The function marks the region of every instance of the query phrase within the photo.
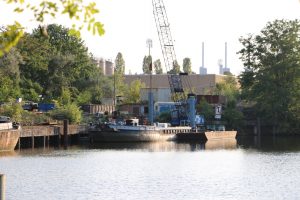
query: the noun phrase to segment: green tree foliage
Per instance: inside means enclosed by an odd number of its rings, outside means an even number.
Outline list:
[[[238,109],[237,104],[237,103],[240,99],[240,93],[237,80],[233,75],[229,74],[227,75],[226,75],[223,81],[219,83],[216,84],[215,94],[225,96],[226,98],[226,103],[223,109],[224,111],[222,115],[223,121],[224,119],[227,123],[227,128],[230,129],[236,129],[241,127],[242,125],[243,113]]]
[[[258,115],[264,122],[273,125],[275,132],[284,132],[291,131],[295,128],[299,130],[300,110],[300,65],[299,61],[300,55],[300,38],[299,34],[300,28],[300,24],[298,20],[276,20],[273,22],[269,22],[263,30],[257,36],[251,35],[240,40],[243,47],[239,52],[241,58],[244,63],[244,71],[240,77],[240,83],[245,99],[256,103],[255,107]]]
[[[236,130],[242,126],[243,124],[243,117],[244,119],[243,113],[239,110],[237,108],[236,101],[234,100],[230,100],[232,101],[228,101],[222,115],[223,115],[223,119],[227,122],[227,124],[226,128],[230,130],[230,129],[234,129]]]
[[[55,48],[51,46],[47,39],[38,35],[36,35],[25,33],[19,42],[17,47],[24,61],[20,64],[21,84],[20,82],[21,90],[22,94],[25,99],[37,101],[39,95],[43,94],[43,88],[47,88],[48,72],[48,65],[50,60],[56,53]]]
[[[60,106],[56,109],[50,112],[51,117],[55,119],[68,119],[70,123],[75,124],[75,123],[78,124],[81,120],[82,113],[79,107],[74,103],[71,103],[64,106]]]
[[[163,123],[168,123],[172,120],[171,115],[171,113],[169,112],[164,112],[160,113],[161,114],[157,117],[156,121]]]
[[[232,75],[226,75],[223,81],[219,83],[216,84],[215,93],[217,95],[222,95],[226,97],[227,101],[231,101],[235,100],[236,101],[239,97],[240,92],[239,91],[237,79]]]
[[[210,121],[214,119],[214,109],[203,97],[197,106],[197,110],[198,110],[200,115],[203,115],[206,121]]]
[[[77,37],[69,35],[69,30],[61,26],[52,24],[47,27],[48,38],[40,34],[39,30],[35,29],[32,34],[25,33],[17,46],[0,58],[0,74],[2,74],[0,80],[1,84],[0,89],[2,94],[0,98],[3,101],[8,101],[17,97],[22,97],[26,100],[38,101],[41,100],[40,95],[43,95],[43,101],[62,100],[65,94],[64,91],[68,90],[70,101],[76,101],[82,103],[97,103],[101,102],[103,97],[112,97],[113,86],[111,78],[104,77],[100,69],[96,66],[92,56],[88,52],[82,40]]]
[[[162,64],[161,63],[160,59],[158,59],[154,62],[154,66],[155,74],[163,74]]]
[[[21,66],[21,82],[22,92],[26,98],[30,98],[30,100],[36,100],[36,97],[41,94],[47,99],[58,99],[62,94],[63,87],[68,87],[71,93],[72,102],[83,91],[90,90],[91,87],[94,87],[96,77],[101,75],[94,72],[99,71],[94,63],[93,63],[91,55],[89,55],[84,43],[80,38],[70,35],[68,29],[58,25],[52,24],[47,27],[48,38],[46,38],[41,35],[38,29],[35,29],[32,34],[25,34],[19,43],[18,47],[25,62]]]
[[[119,52],[116,57],[115,62],[115,67],[114,80],[113,79],[114,83],[115,91],[116,96],[124,96],[124,91],[125,87],[124,83],[125,65],[125,61],[124,61],[122,53]]]
[[[15,22],[15,24],[7,26],[8,27],[0,27],[0,57],[1,57],[6,53],[8,53],[11,49],[13,47],[16,45],[24,33],[21,26],[18,22]]]
[[[191,59],[189,58],[184,58],[183,63],[183,72],[187,73],[188,74],[192,74],[192,68]]]
[[[20,89],[19,85],[20,81],[20,71],[19,66],[23,61],[23,60],[20,54],[17,49],[13,48],[10,51],[0,58],[0,101],[9,101],[10,98],[15,98],[20,96]]]
[[[125,61],[124,61],[122,53],[119,52],[116,57],[115,62],[115,73],[123,75],[125,74]]]
[[[167,73],[170,74],[178,74],[182,71],[180,71],[180,66],[177,61],[176,59],[173,64],[173,68]]]
[[[104,25],[96,19],[96,15],[100,12],[97,7],[95,2],[88,2],[80,0],[74,0],[70,1],[60,0],[55,2],[43,0],[44,1],[35,2],[27,0],[4,0],[5,3],[10,4],[15,4],[14,7],[15,7],[14,12],[19,15],[24,13],[24,16],[28,14],[33,14],[33,20],[38,22],[39,24],[43,24],[46,19],[50,20],[55,17],[60,16],[67,15],[72,22],[72,28],[68,31],[72,35],[80,36],[80,31],[85,28],[94,34],[103,35],[104,33]],[[12,25],[7,26],[5,30],[1,30],[0,37],[0,57],[5,53],[9,52],[10,49],[17,44],[19,40],[22,36],[24,34],[22,25],[17,22]],[[45,27],[40,26],[40,31],[45,37],[49,37],[47,31]],[[78,21],[83,22],[78,26]]]
[[[143,60],[143,73],[146,74],[151,74],[152,70],[153,72],[152,65],[152,57],[150,54],[149,56],[145,56]]]
[[[141,88],[145,88],[145,84],[138,79],[139,80],[134,80],[130,85],[128,89],[126,90],[127,92],[125,94],[125,103],[140,103],[141,101],[140,92]]]
[[[22,120],[22,115],[23,109],[21,105],[17,103],[10,103],[12,104],[7,104],[1,107],[0,114],[1,115],[10,117],[12,121],[19,122]]]

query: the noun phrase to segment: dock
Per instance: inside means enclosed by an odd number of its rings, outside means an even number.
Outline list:
[[[83,136],[87,136],[86,126],[82,125],[69,125],[68,122],[64,122],[64,124],[60,125],[51,125],[29,126],[23,126],[20,132],[20,136],[16,146],[19,149],[23,148],[48,147],[51,145],[54,146],[59,146],[63,144],[65,148],[73,141],[78,139]]]

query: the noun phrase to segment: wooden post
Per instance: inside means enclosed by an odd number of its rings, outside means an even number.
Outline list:
[[[46,136],[43,136],[43,146],[45,150],[46,144]]]
[[[66,149],[68,145],[68,134],[69,130],[67,129],[69,129],[68,124],[69,126],[69,121],[66,119],[65,119],[63,124],[64,126],[64,148]]]
[[[47,137],[47,146],[49,149],[50,138],[49,134]]]
[[[31,139],[32,141],[32,149],[34,149],[34,144],[35,146],[34,141],[34,137],[33,135]]]
[[[18,142],[18,149],[20,152],[21,146],[21,137],[19,137]]]
[[[6,179],[5,175],[1,174],[0,175],[0,200],[5,200],[5,188],[6,190],[5,185]]]

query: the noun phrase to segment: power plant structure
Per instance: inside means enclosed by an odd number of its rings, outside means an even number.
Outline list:
[[[101,69],[104,75],[110,76],[114,74],[114,64],[111,60],[102,58],[95,58],[95,62],[97,66]]]
[[[229,72],[230,74],[230,69],[231,68],[227,67],[227,42],[225,42],[225,65],[223,68],[223,64],[221,58],[218,62],[219,68],[219,74],[223,75],[224,73]]]
[[[207,68],[205,68],[204,61],[204,42],[202,42],[202,65],[199,70],[199,74],[202,75],[206,75],[207,73]]]

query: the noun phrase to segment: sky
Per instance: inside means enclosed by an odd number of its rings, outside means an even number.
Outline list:
[[[272,22],[276,19],[300,19],[300,4],[299,0],[164,0],[169,21],[178,63],[181,65],[184,58],[189,57],[192,63],[192,70],[199,74],[199,68],[202,64],[202,42],[204,42],[205,50],[204,65],[207,69],[209,74],[215,74],[219,73],[218,60],[225,60],[225,42],[227,42],[227,65],[233,74],[237,75],[244,69],[237,53],[242,47],[239,42],[239,38],[248,34],[258,34],[265,27],[268,22]],[[138,74],[142,73],[142,65],[144,56],[148,54],[148,49],[146,43],[146,39],[150,39],[154,42],[151,50],[151,54],[154,60],[159,59],[163,62],[162,54],[153,14],[152,0],[98,0],[96,3],[101,12],[97,15],[97,19],[103,23],[106,32],[104,36],[95,36],[85,31],[82,33],[82,37],[90,52],[96,57],[100,57],[114,61],[118,52],[121,52],[125,61],[125,66],[126,73]],[[1,16],[0,24],[8,24],[18,20],[29,30],[38,26],[32,19],[34,18],[28,13],[20,15],[12,14],[12,8],[0,1],[0,10]],[[65,17],[56,16],[56,19],[45,20],[45,24],[49,23],[58,23],[68,27],[72,23]]]

